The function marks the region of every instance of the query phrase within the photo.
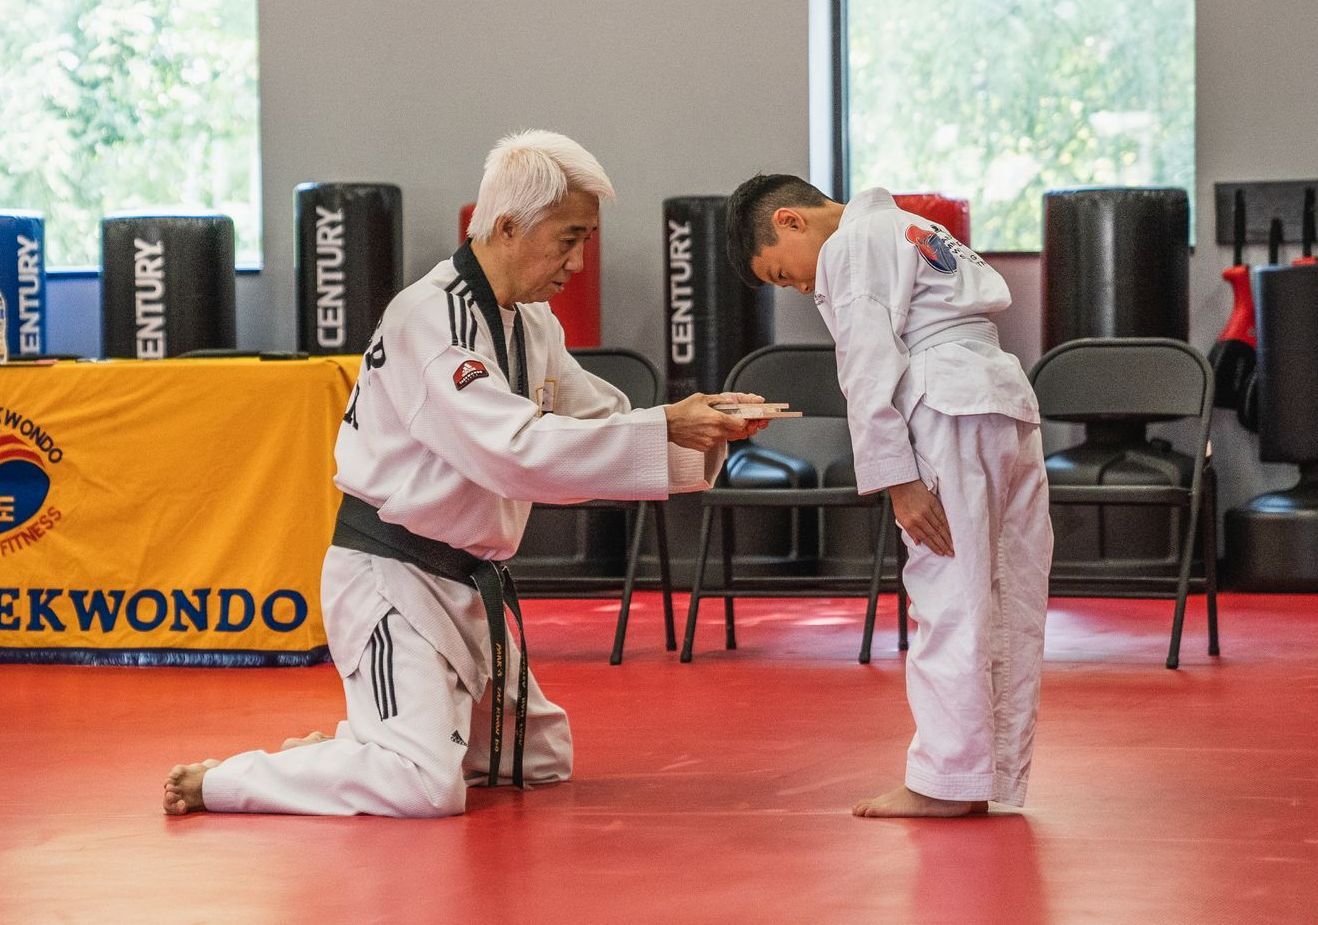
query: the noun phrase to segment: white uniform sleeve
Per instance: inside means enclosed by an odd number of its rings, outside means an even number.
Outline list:
[[[915,247],[898,239],[898,229],[885,222],[874,222],[866,234],[850,236],[823,250],[819,276],[830,294],[828,322],[835,339],[840,387],[848,402],[848,422],[853,446],[858,493],[865,494],[920,478],[905,419],[893,403],[896,390],[909,365],[909,354],[901,338],[908,317],[919,257]]]
[[[616,387],[582,368],[578,362],[564,346],[560,346],[556,360],[559,380],[554,401],[554,413],[585,419],[603,418],[615,413],[624,413],[632,410],[627,397]]]
[[[704,453],[681,447],[671,443],[667,445],[668,455],[669,489],[670,493],[684,493],[707,490],[713,486],[726,460],[729,445],[725,442],[718,444],[717,448]]]
[[[446,348],[427,362],[421,373],[425,396],[405,423],[411,436],[451,465],[466,478],[503,497],[518,500],[565,504],[588,499],[662,499],[668,495],[667,468],[665,464],[666,424],[662,408],[636,410],[587,420],[560,414],[539,415],[538,404],[511,392],[500,370],[486,358],[459,346]],[[461,375],[462,367],[473,362],[481,364],[479,374]]]
[[[560,380],[555,401],[555,412],[578,418],[589,419],[605,417],[610,414],[630,411],[630,405],[625,395],[611,384],[583,369],[563,344],[557,361]],[[712,486],[726,459],[727,447],[725,443],[705,454],[667,443],[668,492],[679,493],[705,490]]]

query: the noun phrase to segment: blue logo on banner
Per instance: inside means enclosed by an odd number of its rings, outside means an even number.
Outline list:
[[[0,436],[0,533],[17,528],[40,512],[50,489],[51,480],[46,471],[44,459],[34,448],[14,435]]]

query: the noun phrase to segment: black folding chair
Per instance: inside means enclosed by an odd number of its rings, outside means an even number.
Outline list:
[[[1158,338],[1097,338],[1073,340],[1058,346],[1041,358],[1030,373],[1044,419],[1069,423],[1150,422],[1198,419],[1192,486],[1106,485],[1050,485],[1050,502],[1055,505],[1142,505],[1189,510],[1188,525],[1182,543],[1167,668],[1177,668],[1187,596],[1192,586],[1207,593],[1209,655],[1218,656],[1215,481],[1211,466],[1209,436],[1214,380],[1212,369],[1203,355],[1183,341]],[[1115,596],[1169,597],[1160,587],[1167,579],[1132,576],[1119,579],[1123,587]],[[1190,578],[1196,534],[1202,545],[1205,576]],[[1066,577],[1055,577],[1053,587],[1065,593]]]
[[[699,603],[703,597],[721,597],[724,601],[726,649],[736,649],[734,597],[809,597],[862,596],[856,589],[858,579],[847,576],[808,575],[733,579],[733,558],[735,546],[733,511],[737,508],[795,508],[858,507],[873,508],[880,520],[869,579],[864,591],[867,605],[859,662],[869,663],[885,544],[892,515],[887,491],[858,496],[855,487],[765,488],[731,488],[719,486],[703,493],[699,548],[680,661],[691,662]],[[790,404],[793,411],[802,411],[809,419],[830,418],[846,421],[846,404],[838,384],[834,349],[828,345],[773,345],[756,351],[743,358],[728,375],[724,390],[759,393]],[[714,512],[721,514],[723,584],[716,588],[704,588],[704,572],[709,550]],[[907,601],[900,577],[906,548],[898,541],[897,589],[899,649],[907,649]],[[775,429],[793,427],[794,419],[782,419],[770,425]]]
[[[571,505],[535,505],[552,510],[619,510],[632,513],[632,530],[610,664],[618,666],[621,662],[648,511],[653,511],[664,609],[666,650],[676,651],[676,644],[665,508],[663,502],[641,501],[593,500]],[[660,380],[658,371],[648,359],[633,351],[617,349],[579,349],[570,351],[585,370],[612,384],[626,395],[633,408],[652,407],[660,401]],[[526,597],[549,597],[567,593],[589,597],[606,597],[617,593],[617,577],[555,576],[549,580],[519,579],[519,592]]]

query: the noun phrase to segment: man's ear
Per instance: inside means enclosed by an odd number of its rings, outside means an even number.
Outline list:
[[[494,239],[501,243],[510,243],[516,234],[516,224],[513,219],[506,215],[501,215],[496,218],[494,225]]]
[[[796,210],[788,207],[781,207],[772,214],[772,223],[776,230],[782,231],[787,230],[798,232],[804,230],[806,223],[804,216]]]

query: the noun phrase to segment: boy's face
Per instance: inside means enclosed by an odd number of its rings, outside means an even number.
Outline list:
[[[817,223],[808,222],[802,214],[793,209],[781,208],[776,211],[771,220],[778,237],[775,242],[764,246],[751,261],[751,269],[761,281],[777,286],[794,288],[807,295],[814,291],[816,271],[819,254],[827,235],[822,233]]]

